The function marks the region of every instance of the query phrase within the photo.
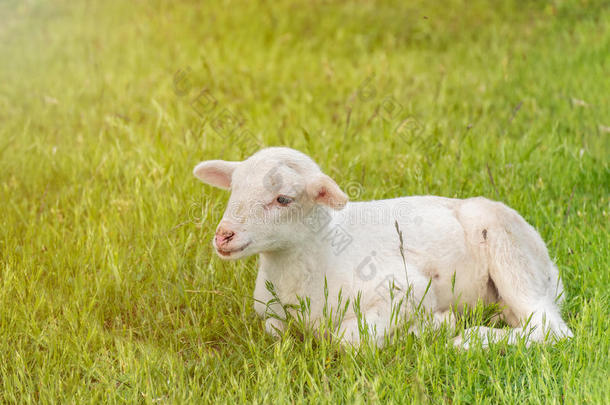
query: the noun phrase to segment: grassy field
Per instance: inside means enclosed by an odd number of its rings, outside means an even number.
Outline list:
[[[610,7],[603,1],[340,1],[6,1],[0,2],[0,393],[2,403],[175,402],[340,403],[380,402],[453,403],[610,403],[610,271],[608,267],[610,119]],[[263,322],[254,315],[251,298],[258,259],[225,263],[212,254],[211,239],[229,194],[200,184],[190,172],[201,159],[243,159],[262,145],[288,145],[310,154],[354,199],[377,199],[406,195],[431,194],[462,198],[479,195],[503,201],[518,210],[543,236],[565,282],[567,299],[563,314],[576,337],[553,346],[496,345],[487,350],[458,351],[448,345],[449,332],[427,332],[419,339],[404,332],[386,349],[345,350],[294,327],[278,342],[265,334]]]

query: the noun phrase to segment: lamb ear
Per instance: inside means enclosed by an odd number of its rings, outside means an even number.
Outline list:
[[[193,172],[194,176],[201,180],[203,182],[216,187],[224,189],[229,189],[231,185],[232,174],[240,162],[236,162],[220,160],[212,160],[199,163],[194,169]]]
[[[314,178],[307,186],[307,193],[314,202],[328,206],[336,210],[342,209],[348,203],[348,197],[330,177],[321,173]]]

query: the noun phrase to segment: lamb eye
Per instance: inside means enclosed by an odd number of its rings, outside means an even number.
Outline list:
[[[285,206],[286,206],[292,202],[292,199],[288,197],[284,196],[278,196],[276,199],[276,200],[280,205]]]

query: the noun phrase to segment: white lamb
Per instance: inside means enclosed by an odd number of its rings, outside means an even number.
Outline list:
[[[345,192],[306,155],[290,148],[274,147],[261,150],[242,162],[216,160],[204,161],[195,167],[193,174],[205,183],[232,191],[227,208],[217,229],[213,244],[222,259],[236,259],[260,253],[260,266],[254,292],[254,307],[257,313],[266,318],[266,330],[274,335],[284,327],[285,307],[307,297],[310,303],[308,323],[318,327],[325,313],[339,314],[346,300],[359,301],[359,306],[349,305],[339,326],[329,332],[344,342],[359,345],[364,331],[382,346],[386,334],[391,334],[396,326],[394,309],[400,308],[401,317],[412,315],[418,306],[431,315],[434,326],[443,321],[453,323],[452,310],[476,305],[477,301],[501,304],[503,319],[514,329],[471,328],[453,341],[457,345],[469,348],[475,335],[485,345],[505,338],[512,344],[521,336],[527,342],[571,337],[572,333],[561,317],[558,305],[562,299],[562,283],[541,237],[517,212],[501,203],[478,197],[463,200],[431,196],[417,196],[365,202],[349,202]],[[269,282],[273,285],[277,302],[267,286]],[[401,306],[395,305],[401,298],[406,300]]]

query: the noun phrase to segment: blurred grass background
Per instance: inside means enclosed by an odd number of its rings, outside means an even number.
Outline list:
[[[608,239],[610,127],[610,5],[603,1],[217,1],[4,1],[0,2],[0,394],[1,402],[306,402],[610,403]],[[367,200],[424,193],[463,198],[482,194],[512,206],[542,233],[565,281],[567,298],[564,314],[576,337],[555,346],[505,347],[459,352],[445,344],[451,336],[430,332],[419,340],[404,333],[391,347],[351,352],[305,334],[289,333],[280,342],[266,336],[251,307],[257,259],[223,263],[212,252],[211,239],[228,194],[199,184],[190,172],[200,160],[221,158],[235,160],[247,157],[260,145],[288,145],[310,154],[341,186],[358,185],[351,196]]]

